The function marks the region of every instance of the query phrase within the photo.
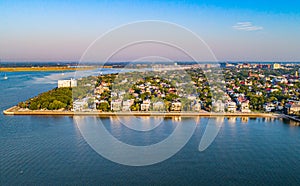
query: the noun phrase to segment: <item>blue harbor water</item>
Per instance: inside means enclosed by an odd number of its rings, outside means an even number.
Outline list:
[[[199,185],[250,185],[259,184],[282,185],[300,185],[300,127],[295,126],[293,122],[281,119],[255,118],[226,118],[224,123],[218,135],[210,147],[203,152],[198,152],[198,146],[206,127],[208,118],[201,118],[193,135],[187,144],[176,154],[167,160],[157,164],[141,167],[134,167],[122,165],[109,161],[98,154],[89,146],[82,136],[72,117],[34,116],[4,116],[1,112],[0,119],[0,185],[14,185],[27,184],[36,185],[87,184],[118,185],[137,184],[142,185],[146,184]],[[1,111],[38,94],[56,87],[56,80],[67,77],[68,73],[63,77],[61,73],[47,72],[16,72],[7,74],[9,80],[0,79],[0,107]],[[164,124],[159,126],[152,131],[144,132],[138,132],[131,130],[124,126],[116,124],[116,120],[112,118],[103,118],[103,123],[108,131],[118,139],[129,144],[138,145],[144,145],[156,143],[164,139],[171,134],[178,123],[171,119],[165,119]],[[192,118],[181,119],[182,124]]]

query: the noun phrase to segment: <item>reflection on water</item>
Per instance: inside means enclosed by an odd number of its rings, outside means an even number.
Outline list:
[[[117,115],[116,116],[111,118],[113,121],[113,119],[117,119],[120,123],[133,130],[142,131],[149,131],[154,129],[160,125],[163,121],[163,117],[151,117],[147,116],[143,117],[138,117],[134,116],[128,117],[121,117]]]
[[[82,135],[88,144],[99,154],[109,160],[123,165],[138,166],[152,165],[166,160],[176,154],[181,149],[182,149],[194,133],[197,126],[193,118],[188,118],[184,119],[184,122],[175,122],[171,120],[162,120],[161,125],[163,129],[156,128],[159,132],[154,133],[147,131],[148,134],[153,136],[153,138],[145,137],[145,132],[140,130],[133,130],[130,128],[125,127],[119,135],[128,133],[130,136],[126,136],[125,140],[131,139],[131,135],[135,137],[132,140],[140,143],[136,145],[130,144],[116,138],[111,127],[114,123],[110,120],[94,117],[80,117],[75,116],[74,119]],[[141,122],[132,117],[127,117],[125,121],[132,122]],[[153,139],[159,139],[164,136],[161,135],[166,133],[167,137],[155,143],[151,143]],[[119,119],[112,121],[121,123],[115,126],[122,128],[120,124],[124,124]],[[172,126],[176,125],[174,130],[166,130],[170,125]],[[155,122],[154,118],[146,118],[147,121],[151,121]],[[143,144],[144,142],[150,143],[152,144]],[[139,125],[143,125],[143,123],[139,123]]]
[[[5,180],[1,179],[1,185],[12,184],[83,184],[87,183],[94,184],[149,184],[154,183],[171,184],[196,184],[201,183],[211,185],[218,185],[222,183],[247,184],[294,184],[300,181],[297,171],[300,167],[300,146],[299,127],[291,127],[290,121],[283,119],[250,118],[246,120],[238,117],[212,118],[199,117],[192,119],[197,122],[197,127],[192,137],[182,149],[168,160],[158,164],[139,168],[135,168],[119,165],[109,161],[96,153],[86,142],[78,130],[71,117],[12,117],[13,121],[9,123],[3,122],[0,125],[1,146],[0,151],[2,155],[1,160],[1,176],[5,176]],[[97,122],[101,120],[103,126],[115,138],[125,143],[133,145],[149,145],[157,143],[167,138],[179,124],[183,127],[191,118],[182,117],[180,121],[175,121],[172,117],[164,119],[162,124],[150,131],[136,131],[124,126],[116,117],[98,118],[90,118]],[[224,122],[218,135],[209,148],[202,152],[198,152],[198,145],[207,125],[219,122]],[[144,120],[158,120],[161,118],[148,118]],[[4,121],[10,118],[1,116]],[[87,117],[81,117],[83,121]],[[146,158],[141,155],[141,159]],[[224,181],[224,177],[229,178]]]
[[[249,117],[241,117],[241,122],[244,123],[248,123]]]
[[[235,124],[235,123],[237,119],[237,117],[227,117],[228,123],[231,124]]]
[[[280,118],[281,121],[285,124],[287,124],[293,126],[300,126],[300,123],[293,120],[288,119],[284,118]]]
[[[176,121],[181,121],[181,116],[176,116],[172,117],[173,120]]]
[[[250,118],[242,124],[242,117],[225,117],[219,133],[211,145],[204,152],[199,152],[198,146],[207,126],[222,121],[214,118],[199,117],[195,120],[197,124],[194,134],[183,148],[169,159],[158,164],[144,167],[132,167],[120,165],[112,162],[97,154],[85,141],[74,122],[74,117],[56,117],[4,116],[0,113],[0,185],[60,185],[64,184],[75,185],[134,185],[167,184],[177,185],[246,185],[298,185],[300,181],[299,171],[300,167],[300,129],[297,122],[285,119],[263,118]],[[175,129],[177,125],[183,126],[190,119],[182,117],[178,122],[171,118],[163,118],[163,123],[152,130],[146,132],[133,130],[125,126],[114,117],[101,118],[106,130],[119,140],[128,144],[137,145],[155,144],[167,138]],[[8,81],[0,81],[0,106],[2,110],[41,92],[54,88],[54,84],[42,84],[38,86],[28,83],[35,77],[43,77],[51,73],[25,73],[10,73]],[[14,87],[25,87],[18,91],[10,91]],[[151,120],[157,120],[161,118],[150,118],[148,124],[151,125]],[[14,78],[15,74],[21,78]],[[94,118],[97,122],[100,118]]]

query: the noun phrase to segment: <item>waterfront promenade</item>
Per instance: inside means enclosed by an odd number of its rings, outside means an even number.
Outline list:
[[[85,111],[87,112],[82,111],[78,112],[68,111],[52,110],[54,111],[48,110],[21,110],[16,106],[15,106],[3,111],[4,115],[38,115],[61,116],[75,116],[79,115],[86,116],[96,116],[100,117],[119,116],[154,116],[171,117],[175,116],[188,117],[195,117],[199,116],[208,117],[282,117],[282,115],[281,114],[271,113],[254,113],[256,112],[248,113],[243,113],[239,112],[231,113],[226,113],[204,112],[206,111],[200,112],[135,112],[112,112],[90,111]]]

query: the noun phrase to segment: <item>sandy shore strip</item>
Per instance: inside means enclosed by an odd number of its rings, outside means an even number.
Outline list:
[[[195,117],[199,116],[208,117],[277,117],[275,118],[284,117],[280,114],[272,113],[242,113],[238,112],[234,113],[223,113],[201,112],[106,112],[94,111],[82,112],[64,111],[60,111],[56,110],[52,111],[46,110],[20,110],[19,107],[15,106],[3,111],[4,115],[37,115],[58,116],[96,116],[100,117],[119,116],[154,116],[171,117],[175,116],[188,117]]]

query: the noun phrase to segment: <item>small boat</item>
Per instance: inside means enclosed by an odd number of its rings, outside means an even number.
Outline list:
[[[3,79],[6,80],[9,78],[6,76],[6,73]]]

